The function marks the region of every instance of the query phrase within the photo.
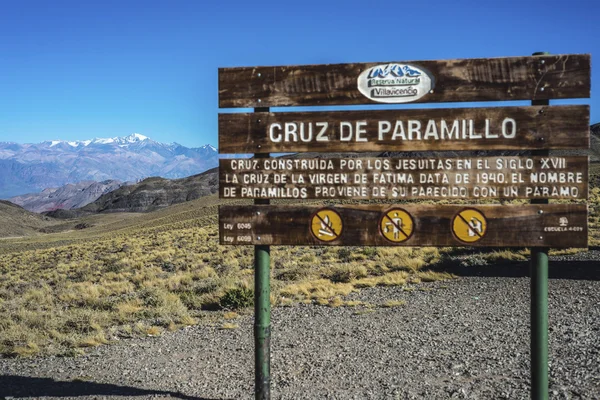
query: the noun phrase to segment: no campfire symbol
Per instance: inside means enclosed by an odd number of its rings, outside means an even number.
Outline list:
[[[328,242],[335,240],[342,234],[343,226],[341,216],[336,211],[326,208],[318,211],[314,214],[311,220],[311,232],[315,238],[321,241]]]

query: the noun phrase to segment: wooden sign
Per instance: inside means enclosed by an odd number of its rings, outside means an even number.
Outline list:
[[[566,149],[589,148],[589,105],[574,106],[548,106],[436,109],[374,110],[317,112],[265,113],[237,113],[219,114],[219,153],[319,152],[391,151],[495,150]]]
[[[441,205],[403,204],[385,205],[380,204],[327,207],[303,206],[221,206],[219,210],[220,243],[226,245],[335,245],[358,246],[470,246],[493,247],[529,247],[538,246],[558,248],[587,247],[587,206],[579,204],[523,205]]]
[[[309,159],[287,158],[221,159],[219,168],[220,180],[219,194],[223,198],[308,199],[432,199],[498,198],[507,199],[523,198],[586,199],[588,195],[588,156],[550,157],[458,157],[419,159],[411,158],[333,158]]]
[[[548,55],[542,56],[426,61],[313,65],[266,67],[219,68],[219,107],[261,107],[327,105],[427,102],[431,103],[444,102],[558,99],[567,98],[586,98],[590,96],[590,56],[585,54],[569,55]]]
[[[531,344],[532,398],[547,398],[547,248],[584,248],[588,247],[587,204],[547,204],[549,199],[586,199],[588,195],[588,157],[549,156],[549,149],[589,149],[589,106],[549,106],[549,99],[590,98],[590,55],[546,55],[537,52],[535,56],[455,60],[227,68],[219,68],[219,108],[255,108],[254,113],[219,114],[219,153],[254,153],[254,159],[220,159],[220,198],[255,199],[255,206],[219,206],[219,238],[222,245],[255,245],[255,391],[257,398],[269,398],[270,245],[387,246],[456,246],[532,248]],[[530,107],[376,110],[271,113],[268,107],[499,101],[532,100]],[[336,158],[326,154],[321,158],[269,158],[269,153],[324,152],[376,152],[530,150],[535,156],[474,157],[480,153],[443,158],[436,154],[421,157]],[[268,205],[270,199],[372,199],[380,204],[332,206]],[[532,199],[531,205],[434,204],[402,203],[406,199],[432,199],[450,201],[487,198]],[[393,200],[395,204],[381,204],[383,200]]]

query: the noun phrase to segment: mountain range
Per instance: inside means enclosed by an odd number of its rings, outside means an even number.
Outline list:
[[[9,201],[20,206],[29,211],[39,213],[61,209],[71,209],[80,208],[96,200],[101,196],[132,182],[123,182],[116,180],[107,180],[102,182],[84,181],[73,184],[69,184],[56,188],[48,188],[38,193],[31,193],[8,198]]]
[[[189,148],[177,143],[166,144],[158,142],[140,134],[135,133],[126,137],[102,138],[78,141],[65,141],[55,140],[34,144],[23,144],[8,142],[0,142],[0,198],[5,198],[86,181],[102,182],[107,180],[136,181],[153,176],[176,179],[185,177],[205,171],[218,165],[218,153],[215,147],[208,145],[196,148]]]

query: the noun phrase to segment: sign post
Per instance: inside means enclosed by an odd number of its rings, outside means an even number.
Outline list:
[[[271,335],[270,328],[271,311],[270,296],[270,246],[266,245],[256,245],[254,259],[254,275],[255,279],[254,296],[255,319],[254,326],[255,348],[255,400],[270,400],[270,339]],[[268,112],[270,108],[255,108],[255,113],[257,120],[262,119],[261,115]],[[270,204],[270,199],[255,199],[254,203],[258,205],[266,205]],[[260,159],[268,157],[269,153],[255,153],[255,158]]]
[[[530,315],[530,341],[531,363],[530,367],[531,375],[531,400],[547,400],[549,387],[548,382],[548,255],[549,247],[532,247],[530,264],[530,294],[531,298]],[[549,106],[549,100],[532,100],[532,106]],[[549,156],[549,150],[535,150],[533,154],[539,156]],[[548,204],[548,198],[544,199],[532,199],[531,204]],[[546,52],[535,52],[532,56],[545,56],[550,54]]]
[[[256,245],[255,250],[255,320],[254,324],[255,346],[255,399],[266,400],[270,399],[270,315],[271,311],[270,300],[270,246],[266,245]]]
[[[532,400],[548,400],[548,248],[532,248],[531,253],[531,288],[530,292],[531,298],[531,329],[530,327],[531,341],[530,345],[531,353],[531,396]]]
[[[270,400],[270,245],[348,246],[531,247],[531,399],[548,400],[548,248],[584,248],[588,246],[587,204],[548,204],[548,199],[580,200],[588,197],[588,157],[575,156],[550,156],[549,149],[575,150],[589,147],[589,105],[549,106],[549,99],[590,98],[591,60],[587,54],[553,55],[538,52],[532,56],[457,60],[227,68],[219,68],[219,108],[255,108],[253,113],[219,113],[219,152],[254,154],[254,158],[220,159],[219,194],[221,198],[254,199],[254,206],[219,206],[219,235],[220,245],[255,245],[255,399]],[[477,102],[529,99],[531,106],[290,112],[270,112],[270,107],[410,103]],[[269,158],[269,153],[303,153],[378,152],[380,157],[289,157]],[[332,200],[387,200],[392,204],[302,206],[303,199]],[[528,199],[530,204],[500,205],[464,204],[465,199]],[[480,155],[489,150],[519,151],[518,155]],[[270,205],[270,199],[298,200],[292,205]],[[441,200],[443,204],[409,203],[421,199]],[[466,156],[448,151],[475,151]],[[395,157],[383,156],[396,151]],[[458,199],[460,204],[447,204]]]

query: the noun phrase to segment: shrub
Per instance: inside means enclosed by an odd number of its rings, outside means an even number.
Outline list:
[[[351,259],[352,251],[348,248],[343,247],[338,250],[338,256],[340,261],[345,262],[349,262]]]
[[[339,282],[346,283],[356,279],[365,278],[368,274],[367,268],[363,265],[353,263],[349,264],[344,264],[337,266],[333,267],[323,275],[328,278],[333,282]]]
[[[221,298],[219,303],[222,308],[229,309],[239,309],[253,306],[254,302],[254,292],[252,289],[244,287],[238,287],[227,290]]]
[[[364,247],[362,251],[364,255],[368,257],[369,259],[373,259],[378,255],[378,251],[377,247]]]
[[[480,254],[475,254],[469,255],[463,258],[460,263],[461,266],[464,267],[481,266],[488,265],[488,262],[486,258]]]

